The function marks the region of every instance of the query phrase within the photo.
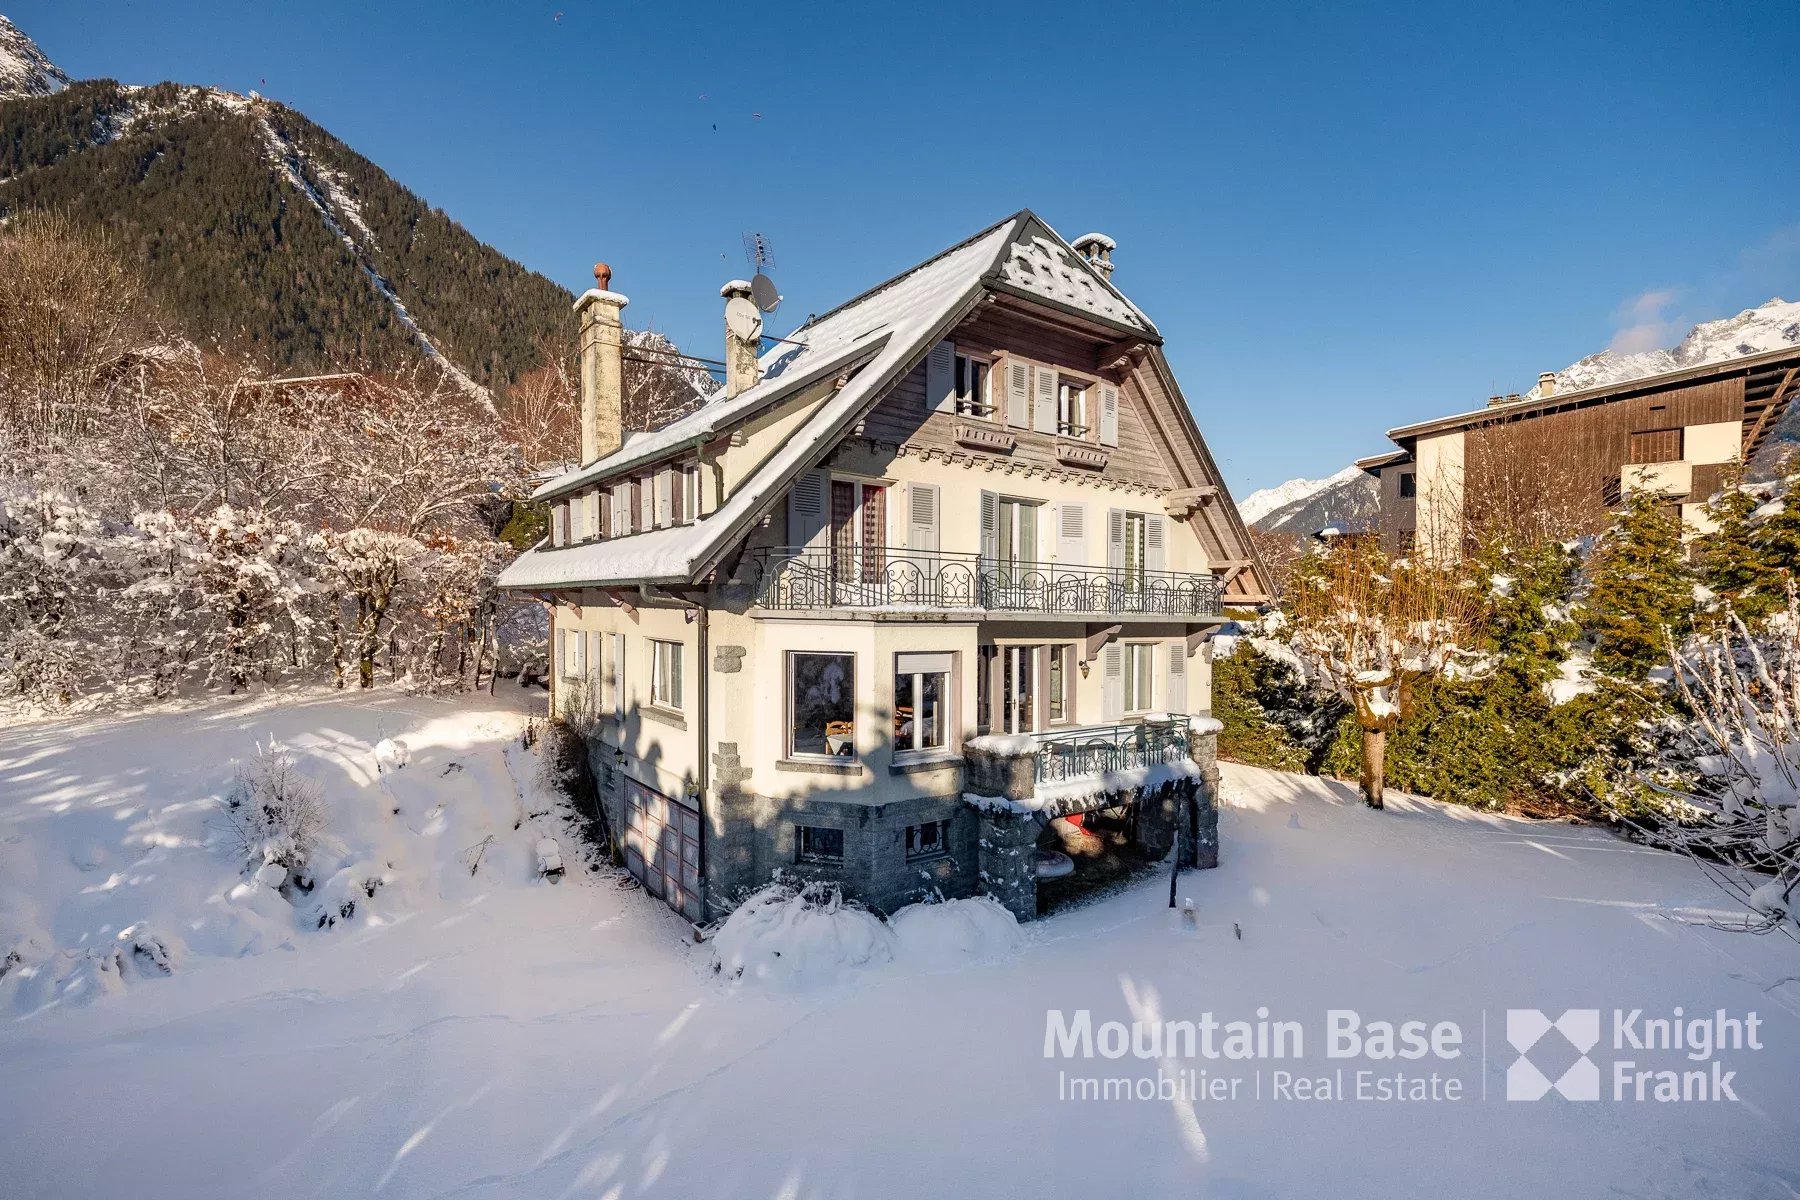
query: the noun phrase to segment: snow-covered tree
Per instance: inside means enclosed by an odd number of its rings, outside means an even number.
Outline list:
[[[1470,578],[1458,567],[1405,558],[1389,558],[1371,537],[1341,541],[1300,562],[1289,595],[1289,616],[1294,626],[1291,644],[1312,676],[1353,708],[1362,739],[1361,787],[1368,805],[1383,808],[1385,739],[1411,712],[1419,685],[1465,661],[1482,605]]]

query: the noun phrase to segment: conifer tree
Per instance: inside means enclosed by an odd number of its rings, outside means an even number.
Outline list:
[[[1775,562],[1780,556],[1768,542],[1788,542],[1790,535],[1752,518],[1760,499],[1733,482],[1707,505],[1706,514],[1715,527],[1699,540],[1695,563],[1702,584],[1729,603],[1733,610],[1754,624],[1784,605],[1787,573]]]
[[[1597,551],[1590,568],[1591,587],[1583,602],[1585,627],[1597,637],[1595,661],[1604,671],[1640,679],[1652,668],[1667,662],[1665,628],[1681,638],[1691,625],[1694,606],[1693,577],[1686,561],[1679,512],[1657,494],[1641,493],[1633,497]]]

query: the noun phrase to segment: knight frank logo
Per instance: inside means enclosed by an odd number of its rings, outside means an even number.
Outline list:
[[[1540,1009],[1508,1009],[1506,1016],[1506,1039],[1519,1057],[1507,1068],[1506,1096],[1509,1101],[1536,1101],[1553,1090],[1569,1101],[1597,1101],[1600,1097],[1600,1070],[1588,1055],[1600,1039],[1600,1013],[1598,1009],[1569,1009],[1553,1020]],[[1556,1071],[1554,1080],[1546,1071]]]

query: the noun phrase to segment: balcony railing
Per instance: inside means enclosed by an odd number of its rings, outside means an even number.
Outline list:
[[[1147,614],[1181,617],[1219,615],[1220,583],[1210,574],[1068,564],[993,560],[976,555],[852,545],[826,548],[780,547],[756,552],[757,603],[774,609],[893,608],[963,609],[1052,614],[1068,613]]]
[[[1191,757],[1190,729],[1185,719],[1170,722],[1148,721],[1140,725],[1103,726],[1041,732],[1033,735],[1039,744],[1036,762],[1036,778],[1039,783],[1049,783],[1175,762]]]

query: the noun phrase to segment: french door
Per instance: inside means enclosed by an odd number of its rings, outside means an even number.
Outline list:
[[[830,533],[833,550],[833,571],[837,583],[854,589],[854,585],[880,583],[885,567],[885,546],[887,538],[886,486],[841,479],[831,481],[830,504]]]

